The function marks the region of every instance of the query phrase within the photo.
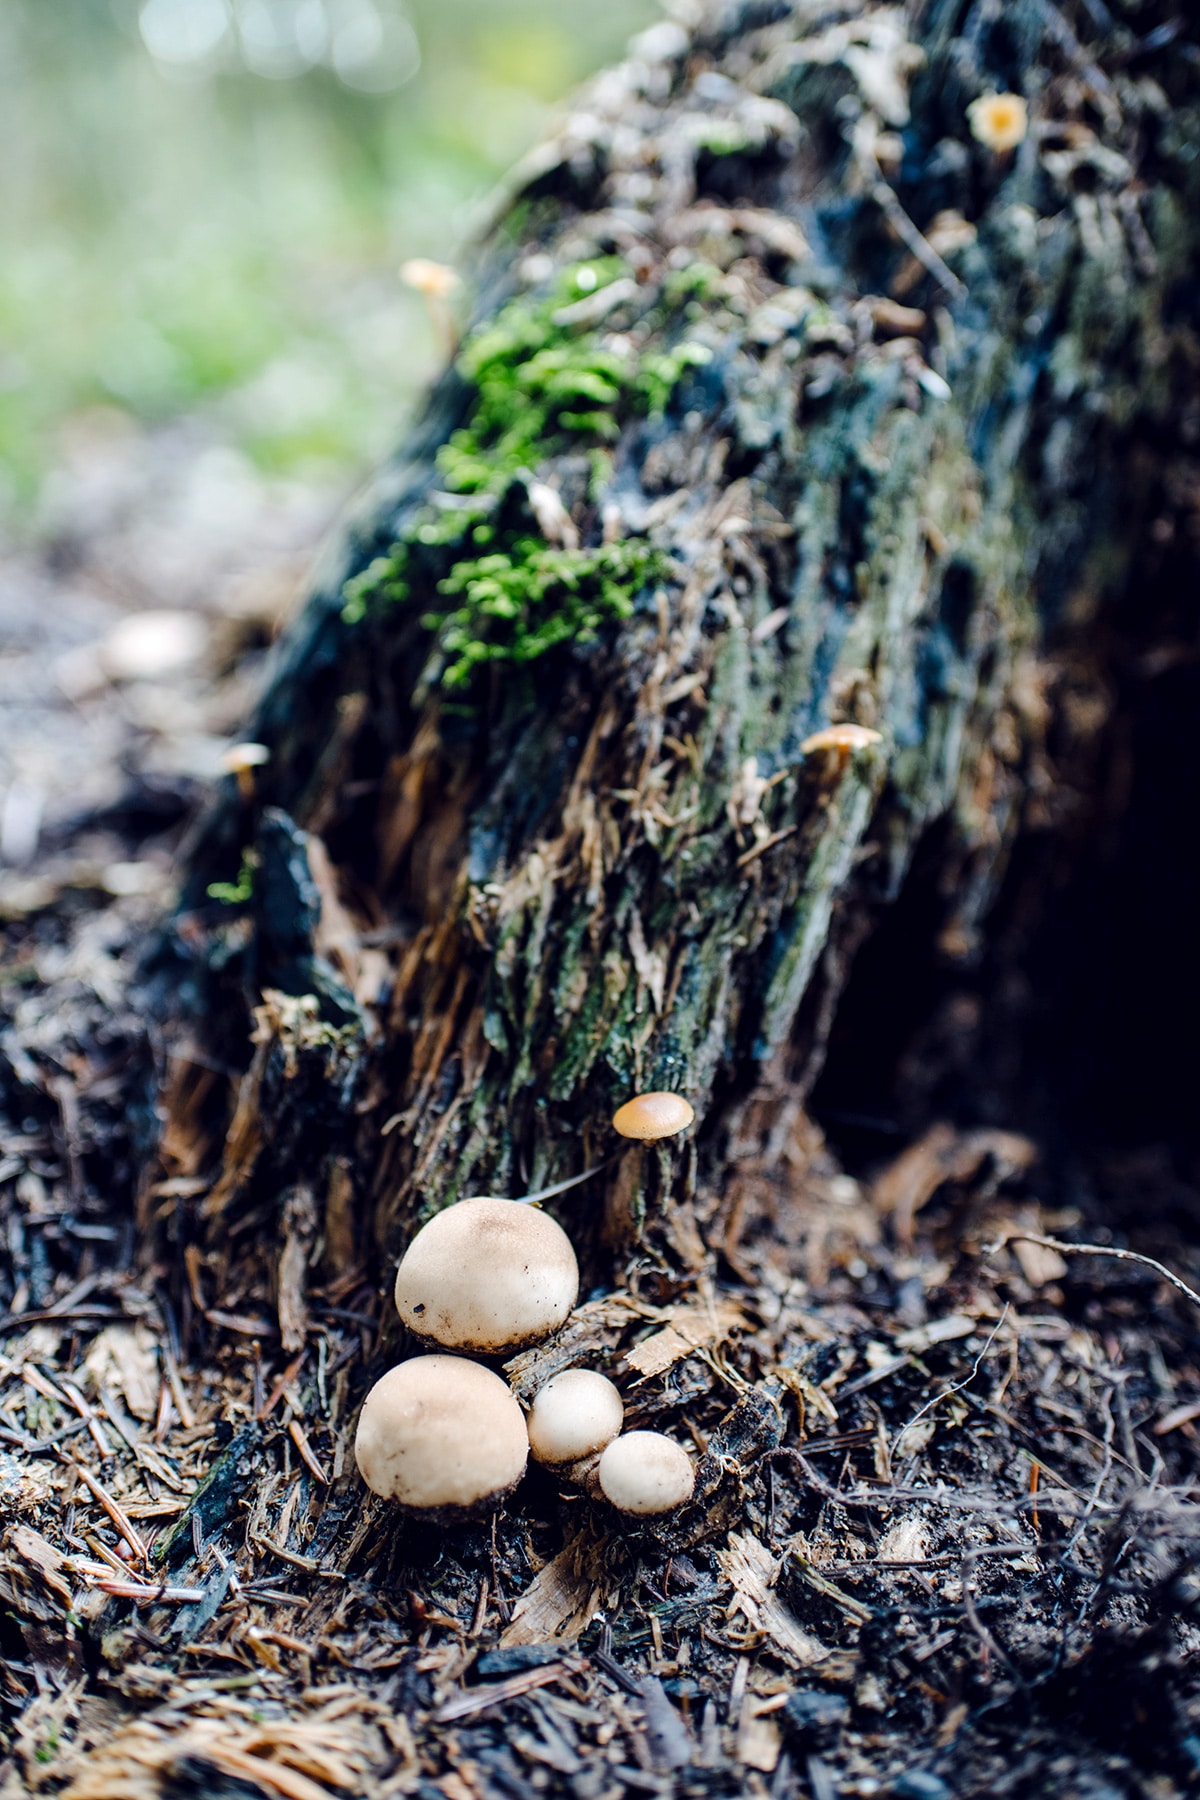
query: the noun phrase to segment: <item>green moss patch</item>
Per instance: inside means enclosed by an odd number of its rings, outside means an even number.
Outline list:
[[[428,614],[422,622],[437,633],[437,645],[445,660],[440,675],[441,686],[456,693],[469,689],[478,671],[489,662],[525,666],[562,644],[594,640],[603,624],[629,618],[636,593],[669,571],[668,559],[648,544],[632,540],[580,551],[553,550],[540,540],[523,537],[509,550],[458,562],[439,584],[439,591],[459,602],[447,615]]]
[[[425,681],[464,701],[487,664],[527,665],[563,645],[594,640],[604,625],[630,617],[638,592],[668,572],[668,561],[643,542],[633,540],[578,549],[556,549],[532,533],[508,502],[513,487],[531,481],[545,461],[574,449],[589,453],[606,470],[605,448],[631,419],[660,414],[687,370],[709,361],[710,351],[696,341],[663,342],[664,328],[677,311],[668,305],[665,320],[655,312],[663,296],[641,295],[620,259],[608,257],[565,270],[551,296],[514,299],[464,343],[455,367],[474,392],[469,416],[437,453],[441,484],[390,551],[345,585],[343,617],[352,624],[379,606],[399,604],[417,594],[426,604],[421,622],[436,638]],[[635,320],[628,331],[611,331],[607,311]],[[610,310],[603,304],[603,290],[615,282],[623,285]],[[589,322],[593,295],[603,327]],[[445,607],[428,605],[433,595],[444,598]]]

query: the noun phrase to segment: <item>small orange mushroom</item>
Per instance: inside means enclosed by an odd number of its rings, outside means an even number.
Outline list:
[[[1018,94],[989,92],[976,99],[966,108],[970,129],[975,139],[999,156],[1012,151],[1024,140],[1028,130],[1028,107],[1025,99]]]
[[[266,746],[255,742],[244,742],[233,745],[222,757],[222,767],[224,771],[235,775],[240,795],[245,800],[252,800],[255,790],[254,770],[270,761],[270,751]]]
[[[621,1136],[642,1141],[654,1141],[675,1135],[687,1128],[694,1121],[694,1109],[682,1096],[669,1092],[651,1092],[638,1095],[623,1104],[613,1116],[613,1127]]]
[[[401,278],[407,285],[423,295],[433,329],[444,351],[451,356],[456,348],[457,335],[449,304],[450,297],[461,285],[460,277],[452,267],[426,258],[411,258],[400,267]]]
[[[809,736],[801,745],[801,754],[805,756],[823,751],[835,751],[846,754],[882,741],[881,732],[850,722],[827,727]]]

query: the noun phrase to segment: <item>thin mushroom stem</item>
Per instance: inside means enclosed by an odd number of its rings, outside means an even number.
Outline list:
[[[483,1199],[511,1199],[516,1203],[533,1204],[558,1195],[585,1182],[618,1160],[618,1156],[613,1156],[587,1169],[579,1174],[525,1195],[513,1197],[489,1195],[476,1195],[465,1197],[472,1200]]]
[[[1068,1242],[1051,1237],[1023,1231],[1009,1232],[994,1243],[982,1246],[983,1255],[994,1255],[1008,1243],[1018,1241],[1028,1242],[1066,1254],[1082,1254],[1138,1263],[1154,1270],[1194,1304],[1200,1308],[1200,1294],[1162,1263],[1146,1255],[1122,1248]]]

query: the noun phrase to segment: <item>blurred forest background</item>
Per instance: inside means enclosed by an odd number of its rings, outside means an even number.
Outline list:
[[[232,445],[268,472],[354,471],[380,455],[395,436],[399,413],[435,357],[421,304],[397,282],[397,264],[408,255],[453,259],[477,204],[583,76],[619,53],[626,37],[654,15],[649,0],[132,0],[6,0],[0,11],[0,129],[5,176],[0,203],[0,445],[5,513],[24,515],[56,461],[63,424],[87,409],[112,408],[143,424],[202,406]]]
[[[407,257],[455,261],[504,171],[548,130],[578,82],[620,54],[629,36],[659,16],[655,0],[2,0],[0,15],[0,703],[0,919],[22,916],[68,883],[161,885],[170,863],[166,840],[153,848],[154,808],[167,829],[219,772],[227,741],[244,729],[270,645],[296,604],[320,539],[355,485],[399,439],[409,407],[441,356],[422,300],[399,279]],[[72,823],[97,818],[132,792],[142,794],[140,872],[108,874],[120,843],[82,845]]]

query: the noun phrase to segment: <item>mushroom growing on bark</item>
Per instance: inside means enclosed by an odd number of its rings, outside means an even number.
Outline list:
[[[494,1355],[512,1352],[541,1341],[565,1322],[578,1298],[579,1270],[571,1242],[557,1222],[531,1205],[503,1198],[479,1197],[457,1202],[428,1221],[414,1237],[398,1268],[394,1295],[401,1319],[415,1335],[448,1348]]]
[[[654,1141],[675,1135],[687,1128],[694,1120],[694,1111],[689,1102],[680,1095],[668,1092],[652,1092],[638,1095],[622,1105],[613,1116],[613,1127],[622,1136],[643,1141]]]
[[[968,122],[973,136],[983,145],[998,155],[1008,154],[1024,140],[1028,130],[1028,109],[1026,100],[1018,94],[989,92],[976,99],[967,108]]]
[[[391,1369],[371,1388],[361,1411],[355,1439],[355,1457],[362,1477],[371,1491],[415,1510],[465,1512],[497,1503],[518,1484],[527,1462],[528,1438],[521,1408],[505,1383],[491,1371],[463,1357],[426,1354]]]
[[[222,771],[235,775],[239,792],[244,800],[253,800],[255,790],[254,770],[270,761],[270,751],[265,745],[255,742],[240,742],[230,747],[224,754],[221,760]]]

